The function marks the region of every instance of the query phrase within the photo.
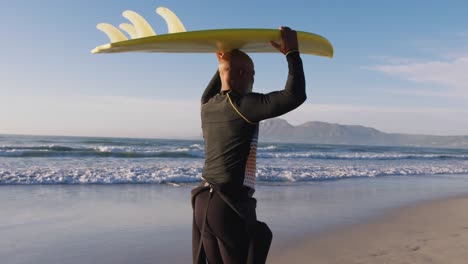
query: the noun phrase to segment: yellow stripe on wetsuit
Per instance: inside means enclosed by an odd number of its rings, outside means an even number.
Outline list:
[[[250,120],[249,120],[243,115],[238,110],[234,105],[231,99],[229,93],[231,92],[227,93],[227,96],[230,103],[233,108],[240,116],[241,117],[248,123],[253,125],[257,125],[258,123],[251,122]]]

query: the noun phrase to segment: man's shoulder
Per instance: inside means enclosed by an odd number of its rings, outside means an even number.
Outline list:
[[[244,95],[239,95],[232,100],[235,101],[236,101],[238,105],[244,104],[257,103],[260,99],[266,95],[262,93],[252,92],[251,92]]]
[[[227,100],[227,96],[221,93],[217,93],[217,94],[210,98],[206,103],[202,103],[201,105],[201,109],[209,108],[218,106],[221,104],[225,103]]]
[[[229,93],[230,97],[234,99],[234,98],[237,99],[254,98],[265,95],[263,93],[251,92],[247,93],[243,95],[240,94],[236,92],[233,92]]]
[[[263,96],[264,94],[265,93],[251,92],[249,93],[248,93],[244,96]]]

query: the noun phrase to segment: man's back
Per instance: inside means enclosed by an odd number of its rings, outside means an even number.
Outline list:
[[[207,103],[202,105],[202,124],[203,134],[205,141],[205,165],[203,173],[203,178],[209,182],[217,186],[222,190],[232,191],[239,190],[244,186],[253,189],[255,188],[256,154],[258,135],[258,124],[250,123],[243,119],[231,102],[237,102],[241,96],[234,92],[221,92],[210,99]]]
[[[296,108],[306,100],[304,72],[298,49],[296,32],[282,26],[281,31],[282,39],[281,44],[270,43],[287,57],[288,65],[288,78],[284,90],[264,94],[252,93],[252,89],[255,73],[252,60],[243,52],[236,50],[226,53],[218,53],[219,69],[204,92],[201,101],[201,111],[202,127],[205,144],[205,162],[202,185],[192,190],[192,204],[194,208],[194,217],[192,239],[194,263],[231,263],[265,263],[272,239],[272,232],[266,224],[257,220],[256,213],[256,199],[251,197],[255,189],[256,155],[259,127],[258,123],[262,120],[282,115]]]
[[[221,83],[219,74],[217,72],[206,89],[202,99],[201,114],[203,135],[205,142],[205,165],[203,173],[203,178],[221,189],[235,190],[245,186],[255,190],[256,155],[259,127],[258,123],[262,120],[281,115],[294,109],[304,102],[306,98],[304,74],[301,60],[298,52],[294,52],[287,55],[289,71],[287,83],[284,90],[274,92],[266,94],[254,93],[249,93],[242,95],[233,90],[221,91]]]

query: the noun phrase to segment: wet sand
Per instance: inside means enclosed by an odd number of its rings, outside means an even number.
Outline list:
[[[399,209],[366,223],[353,225],[312,237],[294,248],[290,249],[272,252],[269,258],[269,263],[286,263],[291,264],[295,263],[360,264],[390,263],[395,264],[403,263],[422,264],[438,263],[443,264],[457,264],[468,263],[468,196],[457,197],[432,201]]]

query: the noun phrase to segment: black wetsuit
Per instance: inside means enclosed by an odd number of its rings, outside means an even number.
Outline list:
[[[258,123],[262,120],[279,116],[296,108],[306,100],[304,72],[299,52],[290,52],[287,57],[289,72],[285,89],[266,94],[250,93],[242,96],[234,91],[221,91],[221,83],[219,72],[216,73],[203,94],[201,101],[201,114],[203,135],[205,143],[205,164],[203,173],[204,185],[213,187],[214,189],[206,218],[206,228],[203,237],[203,248],[200,259],[195,259],[201,236],[201,232],[205,216],[206,205],[210,195],[207,191],[208,187],[200,187],[192,191],[192,204],[194,208],[193,246],[194,254],[194,263],[205,263],[205,258],[211,263],[265,263],[271,241],[271,232],[265,223],[257,221],[255,213],[256,200],[252,197],[255,187],[255,161],[259,127]]]

